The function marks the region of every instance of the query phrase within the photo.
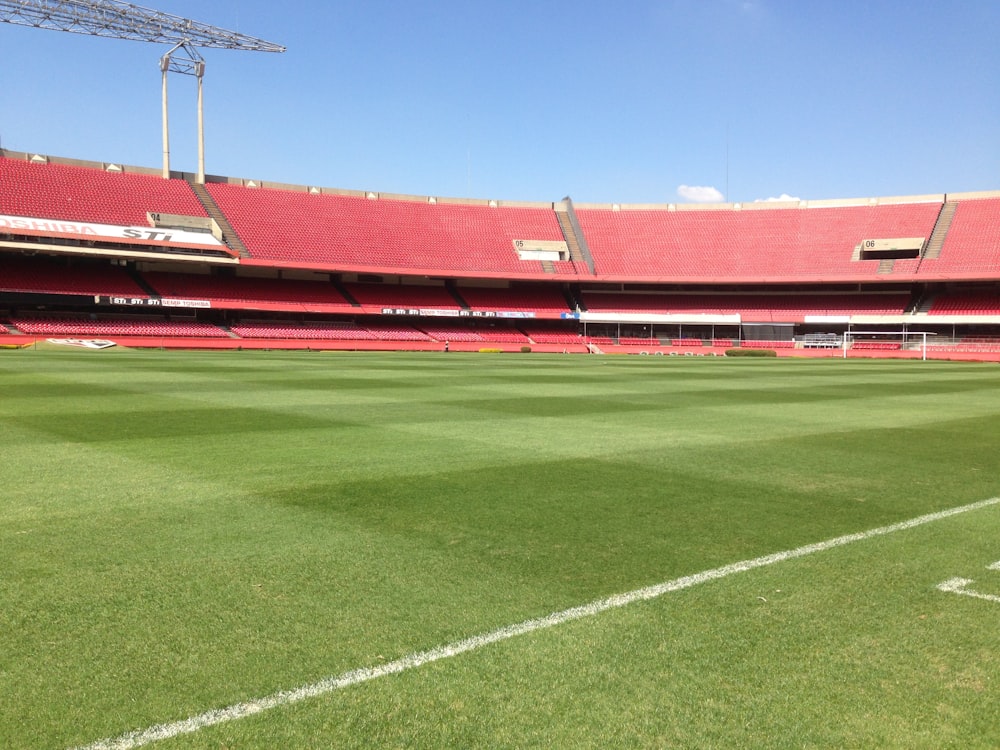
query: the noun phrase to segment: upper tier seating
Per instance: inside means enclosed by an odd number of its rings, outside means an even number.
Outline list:
[[[922,262],[921,271],[955,275],[970,274],[995,278],[1000,270],[1000,197],[990,199],[966,200],[959,201],[939,257],[935,259],[927,259]]]
[[[589,269],[583,261],[578,262],[570,260],[552,261],[555,272],[560,274],[579,275],[583,275],[587,276],[591,275]]]
[[[931,236],[942,202],[878,203],[844,206],[693,208],[601,208],[577,206],[575,212],[594,263],[596,279],[616,282],[736,284],[866,282],[997,278],[1000,267],[1000,198],[959,198],[939,257],[899,259],[884,264],[878,260],[854,260],[856,246],[865,239]],[[300,266],[348,272],[512,279],[567,280],[563,274],[591,277],[584,262],[553,261],[558,277],[546,272],[541,261],[518,260],[514,240],[564,240],[552,205],[491,206],[483,202],[436,201],[309,192],[304,189],[250,188],[218,181],[205,186],[250,250],[249,265]],[[160,175],[30,160],[0,155],[0,215],[30,217],[52,221],[148,226],[147,212],[208,216],[192,187],[183,179],[163,179]],[[518,301],[505,308],[481,295],[473,308],[486,309],[540,310],[541,299]],[[563,301],[551,294],[547,309],[562,311]]]
[[[594,259],[596,274],[635,278],[640,277],[679,280],[730,280],[740,282],[759,280],[821,280],[840,279],[877,280],[879,260],[851,261],[855,246],[867,238],[930,237],[942,203],[926,203],[804,208],[737,210],[732,209],[671,211],[662,209],[598,209],[577,208],[577,214]],[[893,276],[916,271],[917,259],[896,260]]]
[[[517,239],[561,241],[563,237],[553,210],[546,208],[522,208],[423,202],[396,199],[320,194],[268,188],[248,188],[222,183],[208,183],[207,188],[255,259],[287,264],[315,264],[327,267],[349,268],[364,267],[506,274],[542,274],[540,261],[519,261],[512,242]]]
[[[22,160],[0,157],[0,214],[126,226],[148,226],[147,211],[206,217],[206,212],[188,184],[182,180],[166,180],[159,176],[122,172],[111,172],[94,168],[70,166],[52,163],[34,163]]]

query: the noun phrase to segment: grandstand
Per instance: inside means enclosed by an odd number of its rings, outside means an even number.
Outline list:
[[[696,353],[720,353],[734,346],[773,348],[781,354],[832,356],[853,326],[933,332],[935,350],[946,356],[995,357],[1000,333],[1000,192],[851,200],[719,205],[574,205],[572,201],[530,203],[383,194],[208,176],[204,183],[182,172],[165,179],[154,169],[0,150],[0,338],[13,344],[47,336],[99,336],[134,346],[429,349],[530,348],[538,351]],[[874,344],[848,338],[857,356],[909,356],[905,341]]]

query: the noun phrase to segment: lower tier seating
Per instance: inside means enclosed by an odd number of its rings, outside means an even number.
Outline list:
[[[49,336],[101,336],[182,337],[227,337],[227,332],[215,325],[205,322],[169,320],[158,318],[111,318],[93,319],[85,317],[11,317],[10,322],[23,334]]]

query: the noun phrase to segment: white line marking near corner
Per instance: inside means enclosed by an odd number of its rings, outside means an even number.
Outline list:
[[[973,579],[968,579],[956,577],[938,584],[937,589],[944,592],[957,594],[994,602],[1000,603],[1000,596],[990,594],[986,594],[969,589],[968,586],[975,582]],[[987,570],[996,571],[1000,571],[1000,560],[986,566]]]
[[[288,705],[382,677],[403,672],[430,663],[462,654],[525,634],[549,628],[711,581],[880,536],[902,531],[968,512],[1000,504],[1000,496],[970,504],[924,515],[905,521],[731,564],[610,597],[534,619],[525,621],[425,651],[408,655],[384,665],[357,669],[291,690],[278,692],[268,696],[208,711],[179,721],[164,723],[79,747],[75,750],[132,750],[157,741],[195,732],[208,727],[252,716],[276,707]]]
[[[967,588],[968,585],[974,582],[972,579],[956,578],[952,578],[938,585],[937,588],[942,591],[1000,603],[1000,596],[981,593]]]

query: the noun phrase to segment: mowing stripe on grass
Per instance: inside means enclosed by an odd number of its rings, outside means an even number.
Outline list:
[[[718,579],[853,543],[909,529],[964,513],[1000,504],[1000,496],[925,515],[866,531],[841,536],[796,548],[730,564],[606,598],[538,618],[525,621],[425,651],[408,655],[384,665],[357,669],[291,690],[209,711],[178,721],[160,724],[82,746],[76,750],[131,750],[157,741],[195,732],[208,727],[258,714],[272,708],[288,705],[385,676],[399,673],[433,662],[452,657],[528,633],[549,628]]]

